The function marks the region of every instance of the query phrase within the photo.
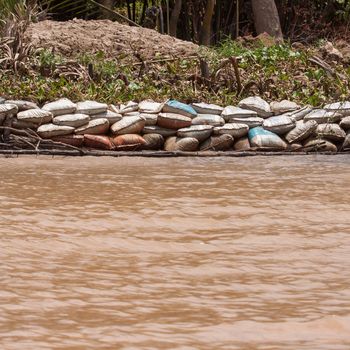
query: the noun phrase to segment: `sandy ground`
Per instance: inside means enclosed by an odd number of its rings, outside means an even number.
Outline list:
[[[85,53],[95,53],[99,51],[103,51],[106,57],[111,58],[117,57],[125,60],[129,58],[135,59],[131,53],[136,51],[141,55],[143,59],[151,59],[161,56],[179,57],[192,55],[196,53],[198,46],[190,42],[180,40],[167,35],[160,34],[154,30],[129,26],[107,20],[95,20],[89,21],[79,20],[75,20],[64,22],[58,22],[46,20],[41,22],[31,24],[26,33],[26,39],[31,41],[35,48],[45,48],[49,49],[54,48],[55,52],[60,53],[67,57],[75,57],[80,54]]]

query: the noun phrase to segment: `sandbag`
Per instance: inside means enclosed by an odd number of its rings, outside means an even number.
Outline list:
[[[15,117],[12,121],[12,128],[19,129],[29,129],[36,130],[40,124],[36,123],[19,120],[16,118]]]
[[[116,146],[129,145],[142,145],[146,144],[146,142],[143,137],[137,134],[126,134],[122,135],[116,136],[111,139],[112,143]]]
[[[221,114],[222,116],[226,122],[228,122],[233,118],[245,118],[258,117],[258,116],[257,112],[250,110],[232,106],[226,106]]]
[[[157,125],[153,126],[145,126],[143,130],[142,131],[143,134],[158,134],[164,136],[162,137],[167,137],[174,136],[177,134],[177,130],[175,129],[169,129],[160,127]]]
[[[145,119],[145,125],[147,126],[156,125],[157,123],[158,118],[158,114],[141,113],[140,116],[141,117]]]
[[[249,151],[251,148],[250,143],[248,137],[242,137],[235,141],[233,145],[233,149],[236,151]]]
[[[340,113],[343,116],[350,116],[350,101],[345,101],[343,102],[338,102],[330,104],[328,104],[323,108],[326,110],[332,112]]]
[[[350,116],[348,116],[343,118],[342,118],[340,122],[340,124],[339,124],[342,129],[346,130],[350,129]]]
[[[143,135],[144,141],[145,139],[145,143],[142,147],[143,150],[159,150],[163,148],[164,144],[164,138],[162,135],[158,134],[150,133],[152,134],[147,134]]]
[[[90,121],[90,117],[88,115],[84,114],[67,114],[69,115],[65,115],[54,117],[52,122],[56,125],[62,125],[71,126],[76,128],[82,126],[86,124]]]
[[[303,118],[313,110],[311,107],[307,106],[304,107],[299,109],[291,112],[284,113],[283,115],[289,116],[292,120],[296,122],[303,119]]]
[[[231,135],[235,138],[239,138],[244,136],[247,135],[249,128],[246,124],[230,123],[228,123],[221,127],[215,127],[214,130],[214,135],[218,135],[227,134]]]
[[[133,134],[140,134],[143,129],[145,125],[145,120],[139,116],[134,116],[132,117],[125,117],[121,120],[115,123],[111,126],[111,131],[114,135]]]
[[[319,124],[317,127],[316,132],[319,138],[323,138],[331,141],[338,142],[343,142],[345,138],[346,134],[344,130],[342,130],[338,124],[330,124],[326,123],[328,124]]]
[[[7,100],[6,103],[9,104],[13,104],[17,106],[19,112],[31,109],[39,109],[39,107],[35,103],[23,100]]]
[[[138,111],[139,107],[138,103],[134,102],[135,101],[130,101],[126,104],[121,104],[119,109],[119,113],[123,114],[130,113],[136,111]]]
[[[107,111],[97,114],[91,115],[90,118],[91,120],[104,118],[108,120],[110,125],[111,125],[121,120],[123,117],[121,114],[113,112],[114,111],[107,110]]]
[[[278,135],[283,135],[294,128],[295,127],[295,123],[292,119],[287,116],[282,115],[280,116],[271,117],[269,118],[264,120],[263,124],[263,128],[274,133]]]
[[[75,132],[76,134],[81,135],[89,134],[94,135],[105,134],[108,132],[109,128],[109,123],[107,119],[103,118],[99,119],[91,120],[88,123],[76,129]]]
[[[319,139],[314,139],[308,140],[305,144],[304,142],[304,146],[303,150],[307,152],[333,152],[337,152],[337,147],[331,142],[327,140],[317,138]]]
[[[296,110],[301,107],[300,106],[294,102],[286,100],[281,100],[283,101],[275,101],[270,103],[270,105],[272,112],[276,115],[280,115],[284,113]]]
[[[57,116],[61,115],[70,114],[75,112],[77,108],[77,105],[70,100],[66,98],[61,98],[59,100],[45,104],[42,108],[44,110],[52,113],[53,116]]]
[[[213,136],[201,143],[200,148],[201,151],[225,151],[231,148],[233,144],[234,140],[233,136],[228,134],[224,134],[217,136]]]
[[[253,117],[245,118],[237,117],[232,117],[229,119],[229,123],[233,123],[244,124],[248,126],[249,128],[253,128],[258,126],[262,126],[264,119],[259,117]]]
[[[66,126],[61,126],[50,123],[49,124],[45,124],[40,126],[37,130],[38,135],[42,138],[44,139],[48,139],[57,136],[72,134],[74,131],[74,127]]]
[[[342,150],[347,151],[349,151],[350,149],[350,133],[348,133],[345,138],[342,146]]]
[[[179,151],[188,152],[195,151],[198,149],[199,143],[197,139],[188,137],[186,138],[168,137],[163,148],[167,151]]]
[[[62,143],[70,145],[78,148],[83,146],[84,138],[84,136],[82,135],[74,135],[73,134],[69,135],[57,136],[51,138],[53,141]]]
[[[134,112],[129,112],[121,114],[124,116],[122,117],[130,117],[139,116],[141,115],[139,111],[132,111]]]
[[[311,112],[304,117],[304,121],[315,120],[318,124],[329,123],[333,123],[337,122],[341,119],[342,115],[339,113],[332,112],[321,109],[316,109]]]
[[[145,100],[141,102],[140,102],[138,106],[139,110],[140,113],[151,114],[156,114],[160,113],[163,107],[163,103],[153,102],[155,101],[149,100]]]
[[[295,128],[288,132],[284,139],[286,139],[288,143],[292,143],[299,142],[306,139],[313,134],[316,130],[318,125],[316,121],[312,120],[304,122],[303,120],[297,122]]]
[[[94,101],[86,100],[87,101],[78,102],[77,105],[76,113],[86,114],[91,116],[92,115],[103,113],[107,111],[108,106],[107,104]]]
[[[192,120],[191,118],[185,116],[180,114],[170,113],[160,113],[158,116],[158,126],[169,129],[178,129],[185,128],[191,126]]]
[[[260,127],[255,127],[257,128],[249,129],[248,136],[251,147],[257,148],[258,150],[275,151],[282,151],[287,148],[287,144],[277,135],[271,132]]]
[[[13,104],[3,103],[5,104],[0,104],[0,117],[5,117],[9,115],[14,115],[18,112],[18,108],[17,105]]]
[[[196,117],[192,119],[192,125],[207,125],[218,126],[222,126],[225,124],[225,120],[220,116],[219,115],[207,114],[198,114],[197,117]]]
[[[51,122],[53,118],[53,116],[51,112],[41,109],[31,109],[17,113],[17,120],[19,121],[33,123],[37,125],[45,124]]]
[[[269,104],[260,97],[258,96],[252,96],[254,97],[250,97],[246,98],[239,102],[238,107],[245,109],[251,110],[257,112],[258,116],[263,118],[267,118],[273,115]]]
[[[167,113],[173,113],[182,115],[186,117],[193,118],[197,116],[197,112],[189,105],[180,102],[175,100],[169,100],[164,104],[162,112]]]
[[[84,137],[84,146],[88,147],[89,148],[107,150],[112,150],[116,147],[114,145],[108,136],[97,135],[91,134],[85,134]]]
[[[184,138],[186,137],[195,138],[200,142],[204,141],[210,137],[213,131],[213,126],[207,125],[195,125],[187,128],[183,128],[178,130],[177,135],[179,137]]]
[[[195,111],[199,114],[203,114],[220,115],[223,111],[225,109],[220,106],[214,104],[200,103],[192,103],[192,105],[191,105]]]

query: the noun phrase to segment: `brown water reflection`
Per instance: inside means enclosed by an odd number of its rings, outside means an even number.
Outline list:
[[[44,158],[1,159],[0,256],[0,349],[269,349],[350,349],[350,343],[350,156],[307,156],[238,159]]]

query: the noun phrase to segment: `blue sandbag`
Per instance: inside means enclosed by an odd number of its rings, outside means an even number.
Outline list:
[[[252,148],[256,148],[259,150],[265,150],[278,151],[287,149],[287,144],[277,135],[270,131],[266,130],[261,127],[256,127],[249,130],[248,135],[249,140]]]
[[[165,103],[163,110],[164,112],[173,113],[177,113],[188,117],[193,118],[197,116],[197,113],[193,107],[189,105],[183,103],[176,100],[170,100]]]

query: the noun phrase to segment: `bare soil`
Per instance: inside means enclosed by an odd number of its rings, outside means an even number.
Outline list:
[[[73,58],[84,53],[88,53],[92,54],[103,51],[106,58],[116,58],[126,60],[130,59],[135,60],[135,52],[145,60],[153,59],[159,57],[178,57],[194,55],[198,51],[198,46],[190,42],[183,41],[167,35],[163,35],[151,29],[134,27],[129,26],[107,20],[92,20],[88,21],[80,20],[74,20],[63,22],[59,22],[47,20],[41,22],[31,24],[26,33],[26,40],[30,41],[34,46],[34,48],[40,48],[53,49],[55,53],[59,53],[69,58]]]

